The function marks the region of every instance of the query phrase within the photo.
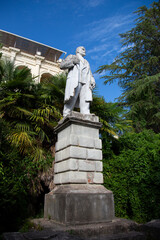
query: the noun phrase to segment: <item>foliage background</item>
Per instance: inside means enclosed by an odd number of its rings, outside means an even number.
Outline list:
[[[115,206],[116,216],[126,218],[132,219],[140,223],[143,222],[149,221],[152,219],[156,219],[160,217],[160,204],[159,206],[160,198],[160,190],[159,192],[160,184],[160,134],[156,134],[150,130],[145,130],[140,133],[128,133],[120,137],[120,138],[116,144],[116,146],[112,145],[113,150],[112,155],[108,156],[108,151],[104,151],[104,157],[103,161],[104,167],[104,180],[106,188],[113,190],[115,201]]]
[[[135,27],[127,32],[120,35],[123,50],[114,60],[111,64],[100,66],[97,72],[103,74],[104,84],[111,83],[117,81],[123,90],[123,94],[119,98],[118,104],[126,109],[124,116],[125,119],[132,120],[133,132],[125,132],[118,140],[112,139],[109,143],[102,132],[103,144],[105,186],[113,190],[115,197],[116,214],[120,217],[130,218],[140,222],[144,222],[156,218],[160,218],[159,212],[160,198],[159,191],[160,185],[159,178],[160,150],[159,152],[160,114],[160,42],[160,1],[152,3],[151,7],[141,6],[135,13],[137,16]]]

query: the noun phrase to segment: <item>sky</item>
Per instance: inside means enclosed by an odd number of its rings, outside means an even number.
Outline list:
[[[97,74],[96,71],[101,65],[110,64],[123,49],[121,46],[119,34],[127,31],[136,25],[135,24],[136,14],[132,13],[145,4],[148,8],[153,1],[151,0],[1,0],[0,9],[1,18],[0,25],[0,29],[16,34],[67,52],[67,55],[71,54],[75,54],[75,51],[78,46],[84,46],[86,49],[86,58],[90,64],[92,72],[96,81],[97,92],[99,95],[104,97],[107,102],[114,101],[121,95],[122,91],[116,82],[110,85],[104,85],[104,79],[101,79],[102,75]]]

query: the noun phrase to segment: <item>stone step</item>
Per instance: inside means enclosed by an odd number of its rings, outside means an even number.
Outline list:
[[[147,237],[148,237],[147,240],[159,240],[160,238],[160,219],[155,219],[157,220],[153,220],[145,224],[141,224],[138,229],[138,231],[144,232]]]
[[[97,236],[93,238],[88,239],[90,240],[146,240],[146,238],[145,234],[144,234],[140,232],[139,232],[131,231],[133,232],[123,233],[109,235],[105,235]]]
[[[55,222],[52,220],[41,218],[37,219],[33,219],[32,222],[35,226],[40,226],[44,229],[49,229],[61,231],[66,231],[75,235],[78,235],[84,238],[92,238],[95,236],[99,236],[108,235],[108,236],[113,234],[126,233],[133,231],[137,231],[137,228],[139,225],[133,221],[125,219],[115,218],[113,221],[104,223],[91,224],[75,225],[71,225],[67,226],[62,224],[59,224]]]
[[[16,232],[4,233],[2,236],[4,240],[152,240],[160,240],[160,220],[154,220],[148,223],[139,225],[132,221],[125,219],[115,219],[113,222],[107,223],[72,226],[68,226],[57,224],[51,220],[41,219],[35,219],[31,221],[36,225],[40,225],[43,229],[42,231],[37,231],[33,230],[29,232],[25,233]]]
[[[5,240],[87,240],[78,236],[72,235],[67,232],[59,231],[45,230],[41,230],[43,231],[31,231],[26,233],[14,232],[5,233],[2,235],[2,239]]]
[[[80,236],[72,235],[71,232],[56,231],[48,230],[37,231],[33,231],[25,233],[14,232],[10,233],[4,233],[3,236],[3,240],[146,240],[145,235],[142,233],[133,231],[133,232],[124,233],[108,235],[98,236],[90,238],[81,238]]]

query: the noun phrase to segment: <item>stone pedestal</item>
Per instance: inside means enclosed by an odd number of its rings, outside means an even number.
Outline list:
[[[45,195],[45,199],[44,218],[50,218],[60,223],[67,224],[79,224],[94,223],[112,221],[114,217],[114,201],[112,192],[106,189],[101,185],[103,182],[103,176],[102,172],[103,168],[102,163],[102,144],[99,138],[99,129],[101,125],[97,116],[91,114],[89,115],[85,115],[75,112],[73,112],[61,120],[55,130],[57,134],[56,152],[55,157],[54,174],[54,183],[56,186],[54,190],[48,194]]]

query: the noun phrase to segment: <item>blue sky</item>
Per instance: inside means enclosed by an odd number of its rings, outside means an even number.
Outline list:
[[[153,0],[74,0],[4,0],[1,3],[1,18],[0,29],[11,32],[16,34],[62,50],[70,54],[75,54],[75,49],[79,46],[84,46],[87,52],[86,57],[90,64],[93,73],[102,65],[111,63],[114,59],[123,49],[121,49],[119,34],[125,32],[133,27],[134,27],[136,15],[132,13],[137,10],[138,7],[145,5],[149,7]],[[104,85],[100,75],[94,73],[99,94],[105,97],[106,101],[113,101],[121,94],[121,90],[116,83],[109,85]]]

